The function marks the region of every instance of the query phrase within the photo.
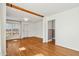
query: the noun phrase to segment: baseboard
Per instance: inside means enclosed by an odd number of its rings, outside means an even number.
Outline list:
[[[68,49],[79,52],[79,50],[77,49],[76,49],[69,47],[56,43],[55,45]]]
[[[11,40],[17,40],[24,39],[33,38],[42,39],[42,40],[44,39],[36,36],[32,36],[30,37],[24,37],[20,38],[8,39]],[[8,41],[8,40],[7,39],[7,41]]]
[[[49,39],[48,42],[52,41],[52,39]]]
[[[15,38],[13,39],[6,39],[9,40],[14,40],[18,39],[18,40],[23,38]]]
[[[43,43],[48,43],[48,40],[44,40],[43,38]]]
[[[34,38],[43,39],[43,38],[35,36],[32,36],[28,37],[23,37],[23,39],[30,38]]]

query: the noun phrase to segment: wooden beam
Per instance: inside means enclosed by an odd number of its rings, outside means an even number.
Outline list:
[[[32,14],[37,16],[44,17],[44,16],[37,13],[33,12],[29,10],[27,10],[18,6],[14,5],[15,4],[6,3],[6,6],[8,6],[19,10]]]

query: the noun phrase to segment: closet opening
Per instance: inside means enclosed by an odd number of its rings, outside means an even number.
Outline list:
[[[48,22],[48,42],[52,41],[55,45],[55,20],[51,20],[49,21]]]

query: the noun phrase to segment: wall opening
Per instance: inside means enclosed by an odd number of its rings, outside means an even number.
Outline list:
[[[52,41],[55,42],[55,20],[52,20],[48,21],[48,41]]]

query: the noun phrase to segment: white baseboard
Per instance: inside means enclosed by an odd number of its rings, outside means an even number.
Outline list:
[[[43,40],[43,43],[48,43],[48,41]]]
[[[73,47],[68,47],[64,45],[56,43],[56,45],[69,49],[76,51],[79,51],[79,49],[71,48]]]
[[[52,39],[49,39],[48,42],[52,41]]]

